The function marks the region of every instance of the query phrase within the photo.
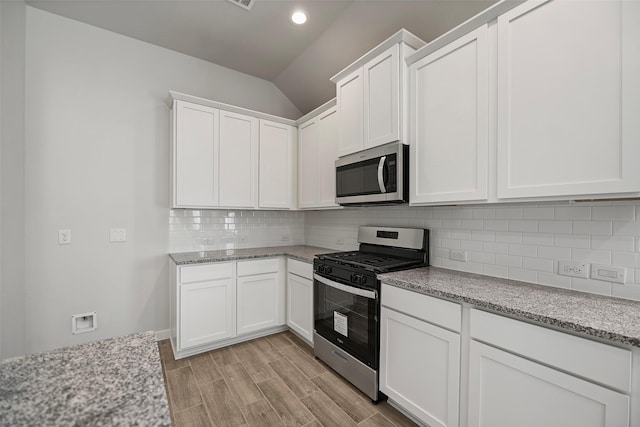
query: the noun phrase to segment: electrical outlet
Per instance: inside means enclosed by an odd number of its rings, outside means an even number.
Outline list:
[[[458,250],[450,250],[450,257],[449,255],[450,260],[465,262],[467,261],[467,253],[466,251]]]
[[[590,265],[586,263],[575,262],[566,260],[558,260],[558,274],[566,276],[574,277],[587,278],[589,277]]]
[[[61,245],[70,245],[71,243],[71,230],[69,229],[59,229],[58,232],[58,244]]]
[[[283,235],[281,239],[281,241],[286,242],[290,241],[290,236],[288,235]]]
[[[201,244],[204,245],[213,245],[214,243],[214,239],[212,238],[202,238],[201,240]]]
[[[247,243],[248,241],[248,237],[246,236],[239,236],[238,241],[240,243]]]
[[[344,245],[344,238],[340,237],[336,239],[336,245],[340,245],[340,246]]]
[[[607,265],[601,265],[593,264],[591,267],[591,272],[590,276],[592,279],[604,281],[624,284],[626,277],[626,269],[622,267],[619,267]]]

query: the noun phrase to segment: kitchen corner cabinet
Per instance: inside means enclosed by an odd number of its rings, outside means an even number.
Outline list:
[[[287,309],[287,326],[311,344],[313,344],[313,268],[312,264],[299,261],[292,259],[288,259],[287,292],[287,297],[286,301]]]
[[[640,168],[636,165],[640,154],[640,122],[637,117],[640,106],[640,4],[636,1],[611,1],[577,2],[557,1],[527,2],[497,17],[498,40],[497,193],[499,199],[556,196],[573,196],[640,191]]]
[[[335,161],[338,157],[337,152],[337,115],[336,108],[332,107],[313,118],[300,124],[298,128],[298,152],[299,156],[298,169],[298,207],[303,209],[310,208],[329,208],[338,206],[335,201]]]
[[[280,267],[281,259],[268,259],[256,261],[237,262],[237,331],[238,335],[257,331],[271,327],[285,324],[284,305],[284,276],[279,272],[284,269]]]
[[[421,421],[433,427],[458,426],[459,415],[460,385],[461,306],[453,303],[382,284],[381,296],[380,390],[395,402]]]
[[[400,140],[406,143],[406,105],[408,98],[407,68],[404,60],[410,54],[414,52],[416,47],[424,45],[422,41],[405,30],[401,30],[393,36],[331,79],[336,85],[338,120],[338,155],[342,156],[373,147]]]
[[[259,204],[259,208],[284,209],[295,209],[296,178],[296,170],[295,165],[297,161],[295,156],[296,136],[296,129],[292,126],[261,119],[259,123]]]
[[[502,427],[520,426],[525,427],[550,426],[612,427],[629,426],[632,356],[631,351],[569,335],[477,310],[471,309],[471,337],[469,363],[469,427],[487,426]]]
[[[409,70],[411,91],[410,98],[410,201],[412,205],[458,201],[475,201],[488,200],[488,71],[487,24],[436,51],[410,66]]]

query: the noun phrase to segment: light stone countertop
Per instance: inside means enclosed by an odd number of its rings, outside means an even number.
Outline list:
[[[194,252],[174,253],[168,254],[177,265],[182,265],[228,261],[276,257],[283,256],[290,257],[305,262],[311,263],[316,255],[328,253],[339,252],[335,250],[305,245],[297,245],[293,246],[285,246],[254,248],[221,250]]]
[[[557,288],[432,267],[428,267],[378,275],[383,283],[424,294],[474,306],[492,312],[562,330],[587,337],[591,337],[615,343],[640,347],[640,302]]]
[[[158,347],[153,332],[145,332],[124,337],[114,338],[2,361],[0,365],[0,426],[114,426],[119,425],[170,426],[171,424]]]

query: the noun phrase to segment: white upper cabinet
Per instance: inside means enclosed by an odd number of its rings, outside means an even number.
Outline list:
[[[296,208],[296,130],[294,121],[221,103],[170,91],[172,112],[171,121],[172,173],[172,208],[232,208],[289,209]]]
[[[337,97],[339,121],[339,156],[349,154],[363,149],[363,87],[362,68],[341,80],[337,84]]]
[[[219,111],[216,109],[180,101],[174,101],[172,112],[172,178],[173,182],[172,201],[172,207],[209,207],[218,205],[218,183],[217,179],[219,147]]]
[[[512,198],[593,195],[640,191],[640,121],[638,117],[640,104],[640,1],[558,1],[527,2],[498,17],[498,113],[497,195],[499,199]]]
[[[401,139],[399,124],[400,116],[400,108],[399,104],[401,96],[400,79],[400,49],[398,43],[372,60],[365,64],[362,70],[364,87],[364,107],[363,111],[364,125],[364,149],[381,145]]]
[[[257,203],[257,183],[258,133],[258,122],[256,118],[225,111],[220,111],[220,154],[219,177],[219,202],[221,206],[236,207],[255,207]]]
[[[337,151],[338,130],[337,125],[337,109],[333,105],[298,126],[298,152],[299,156],[298,169],[298,207],[302,209],[315,208],[326,208],[337,207],[335,200],[335,162],[338,156]]]
[[[338,120],[338,156],[344,156],[365,149],[400,140],[406,144],[405,118],[408,95],[407,68],[404,59],[418,48],[424,45],[423,41],[403,29],[376,47],[331,79],[336,85]]]
[[[410,203],[414,205],[443,202],[487,200],[488,194],[488,70],[487,26],[484,25],[476,30],[437,50],[410,66],[410,148]]]
[[[296,131],[294,127],[288,125],[260,119],[259,138],[259,208],[294,209],[293,187],[295,182],[294,148]]]

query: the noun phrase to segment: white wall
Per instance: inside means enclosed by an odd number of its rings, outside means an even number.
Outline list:
[[[26,352],[30,353],[145,330],[168,329],[168,281],[169,131],[168,90],[174,90],[290,118],[298,118],[299,112],[271,83],[203,61],[32,8],[27,7],[26,79]],[[71,335],[71,314],[98,311],[98,331],[76,336]],[[109,227],[127,227],[127,243],[109,243]],[[57,229],[71,228],[72,245],[57,245]]]
[[[415,208],[403,207],[354,208],[337,211],[307,212],[305,219],[306,244],[342,250],[357,249],[357,230],[359,225],[374,225],[408,227],[422,227],[430,229],[430,260],[432,265],[452,269],[612,296],[640,300],[640,203],[636,201],[623,202],[563,203],[495,205],[460,207]],[[557,262],[562,259],[624,267],[628,273],[625,285],[596,280],[566,277],[557,274]],[[448,256],[453,249],[467,251],[468,262],[451,261]]]
[[[25,230],[24,159],[24,107],[25,27],[25,3],[21,0],[17,1],[0,1],[0,168],[0,359],[24,354],[25,320],[24,256],[25,252],[24,235]]]

